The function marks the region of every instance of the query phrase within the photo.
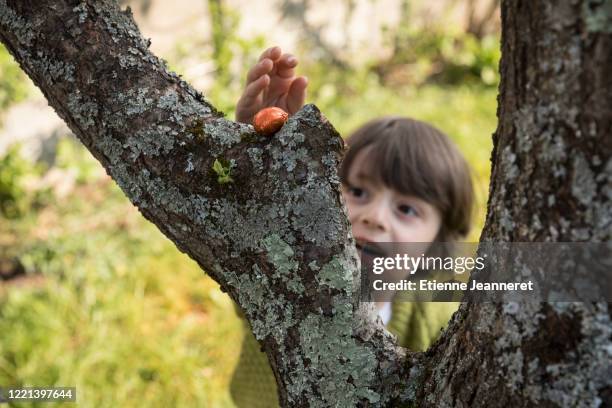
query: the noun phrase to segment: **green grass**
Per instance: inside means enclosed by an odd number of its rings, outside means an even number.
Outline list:
[[[80,407],[184,406],[231,407],[227,386],[238,352],[241,329],[228,298],[202,271],[137,212],[111,180],[101,175],[99,166],[84,149],[64,140],[60,147],[60,167],[77,169],[76,188],[65,198],[49,198],[42,207],[32,208],[24,217],[14,220],[0,219],[0,247],[20,258],[28,270],[28,278],[12,284],[0,284],[0,383],[4,386],[76,386]],[[314,100],[344,136],[370,118],[388,114],[408,115],[434,124],[449,134],[469,159],[477,186],[479,208],[476,224],[470,240],[477,240],[483,223],[489,173],[490,137],[495,127],[495,91],[490,89],[461,87],[444,89],[432,86],[409,90],[389,90],[374,85],[365,87],[360,97],[334,98]]]
[[[151,224],[144,219],[110,180],[103,178],[84,185],[79,185],[69,198],[52,204],[21,223],[0,222],[5,244],[11,235],[28,234],[12,241],[29,273],[28,278],[0,287],[0,381],[3,386],[77,386],[79,407],[152,406],[231,406],[226,386],[237,356],[241,332],[230,301],[193,261],[181,253]]]

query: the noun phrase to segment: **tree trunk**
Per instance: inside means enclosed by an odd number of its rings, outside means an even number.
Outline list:
[[[405,402],[419,406],[591,406],[612,400],[610,356],[612,328],[607,304],[540,304],[510,312],[501,305],[464,303],[439,341],[425,353],[411,353],[397,346],[368,304],[360,303],[358,259],[341,198],[336,170],[342,153],[342,139],[314,106],[308,104],[271,139],[254,133],[253,127],[225,120],[208,101],[150,53],[128,11],[122,13],[114,1],[67,1],[0,0],[0,38],[59,114],[145,216],[210,275],[240,305],[269,358],[279,385],[282,406],[396,406]],[[612,187],[611,130],[612,88],[611,1],[522,2],[517,0],[502,3],[503,50],[498,129],[494,135],[493,166],[488,215],[481,241],[609,241]]]
[[[492,169],[487,218],[480,242],[609,242],[612,232],[612,12],[612,2],[582,1],[504,1],[502,5],[502,49],[500,93],[498,97],[498,128],[493,136]],[[435,355],[428,365],[426,385],[420,396],[429,404],[447,406],[612,406],[612,328],[608,303],[538,303],[515,310],[489,303],[474,305],[463,304],[440,341],[428,352]]]

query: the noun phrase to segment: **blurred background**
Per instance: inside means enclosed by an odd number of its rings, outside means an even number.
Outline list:
[[[74,137],[0,44],[0,386],[77,386],[79,407],[178,406],[232,407],[227,384],[239,352],[241,328],[228,297],[186,256],[138,213],[102,168]],[[406,115],[429,122],[446,132],[458,145],[472,166],[478,205],[475,225],[468,241],[477,241],[484,221],[490,169],[491,135],[495,129],[500,33],[499,0],[337,0],[333,2],[318,0],[183,0],[171,3],[158,0],[121,1],[130,6],[144,37],[151,38],[153,52],[198,89],[231,119],[248,70],[265,48],[277,44],[300,59],[299,73],[309,77],[308,101],[316,104],[344,136],[373,117],[392,114]]]

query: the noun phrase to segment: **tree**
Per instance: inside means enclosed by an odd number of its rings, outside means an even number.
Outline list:
[[[224,119],[208,101],[148,51],[148,42],[142,39],[128,9],[123,13],[113,0],[91,1],[50,0],[42,4],[29,0],[0,0],[0,38],[58,113],[116,181],[134,205],[184,252],[194,259],[242,307],[276,374],[282,406],[396,406],[405,402],[420,406],[578,406],[612,404],[610,357],[612,329],[608,304],[537,304],[510,312],[500,304],[463,303],[438,341],[425,353],[412,353],[399,347],[376,319],[374,309],[359,301],[358,260],[339,192],[336,171],[343,145],[335,129],[312,104],[304,107],[272,139],[256,134],[251,127]],[[487,221],[480,241],[610,241],[612,151],[612,3],[608,0],[513,2],[502,3],[502,58],[497,130],[493,136],[492,171]]]

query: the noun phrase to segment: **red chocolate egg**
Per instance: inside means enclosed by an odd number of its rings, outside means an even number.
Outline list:
[[[261,134],[270,135],[278,131],[288,119],[288,113],[281,109],[276,107],[270,107],[261,110],[254,116],[253,125],[256,131]]]

